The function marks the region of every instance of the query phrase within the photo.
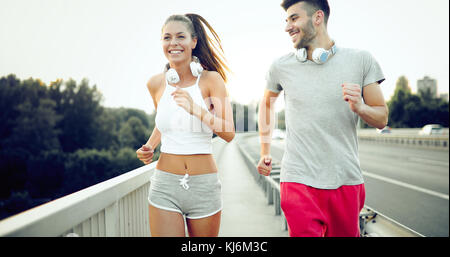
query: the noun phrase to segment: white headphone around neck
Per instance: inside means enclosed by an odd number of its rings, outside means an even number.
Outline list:
[[[312,57],[313,61],[317,64],[323,64],[332,56],[336,53],[337,49],[335,44],[331,47],[330,51],[323,48],[317,48],[313,50]],[[306,48],[296,49],[295,53],[297,60],[301,62],[306,62],[307,58],[307,52]]]
[[[165,68],[166,74],[166,79],[168,83],[174,84],[178,83],[180,80],[179,76],[175,69],[170,67],[169,63],[168,63]],[[191,72],[194,77],[198,77],[203,72],[203,68],[198,57],[194,56],[193,55],[193,60],[190,64],[190,66]]]

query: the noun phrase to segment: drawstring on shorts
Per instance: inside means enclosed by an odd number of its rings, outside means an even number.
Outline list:
[[[190,189],[189,188],[189,185],[186,183],[190,180],[188,180],[189,175],[186,173],[184,177],[181,179],[179,179],[180,183],[181,186],[186,190]]]

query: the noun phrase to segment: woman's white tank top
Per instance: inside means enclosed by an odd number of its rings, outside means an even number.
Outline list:
[[[164,153],[183,155],[200,154],[212,154],[212,138],[213,132],[207,125],[202,123],[198,118],[190,114],[176,103],[171,95],[176,89],[176,87],[169,85],[166,80],[165,88],[158,104],[155,120],[156,126],[161,133],[161,146],[160,151]],[[195,103],[208,111],[208,108],[205,103],[198,85],[200,79],[200,75],[193,86],[186,87],[180,89],[187,91]]]

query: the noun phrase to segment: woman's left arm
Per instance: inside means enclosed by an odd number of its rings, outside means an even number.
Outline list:
[[[221,76],[216,72],[208,72],[207,76],[204,77],[203,83],[207,86],[210,93],[210,98],[211,102],[214,107],[214,114],[203,108],[192,101],[192,99],[186,91],[179,89],[172,93],[177,104],[183,108],[192,115],[198,118],[212,130],[218,136],[228,142],[231,142],[235,135],[235,131],[233,117],[233,112],[224,82]]]

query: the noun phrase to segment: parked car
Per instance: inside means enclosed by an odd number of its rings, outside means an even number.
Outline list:
[[[437,124],[427,124],[419,131],[419,135],[438,135],[443,134],[443,128],[441,125]]]
[[[388,126],[387,126],[382,129],[378,129],[377,127],[376,131],[377,129],[377,133],[382,134],[391,133],[391,128]]]

